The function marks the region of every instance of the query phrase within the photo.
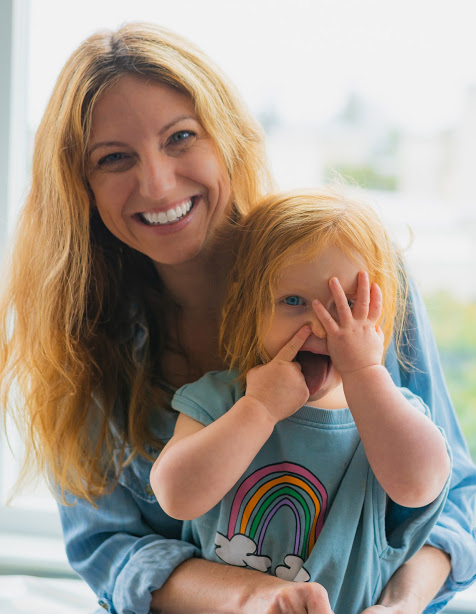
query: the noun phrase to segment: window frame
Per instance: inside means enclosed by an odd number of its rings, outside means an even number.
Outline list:
[[[19,208],[24,199],[28,180],[28,162],[29,158],[28,135],[27,93],[28,87],[28,57],[31,8],[30,0],[1,0],[0,5],[0,55],[3,59],[0,63],[0,127],[0,206],[0,214],[3,222],[0,226],[0,252],[3,257],[9,234],[12,232]],[[16,455],[21,456],[21,448],[13,430],[10,445],[7,440],[2,424],[0,424],[0,534],[7,535],[17,534],[31,537],[40,535],[46,538],[59,538],[61,534],[59,516],[53,504],[50,509],[39,509],[29,503],[30,497],[21,495],[10,504],[7,504],[11,488],[12,477],[18,470],[18,459],[13,457],[12,448]]]

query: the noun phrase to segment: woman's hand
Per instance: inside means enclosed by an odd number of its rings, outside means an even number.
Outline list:
[[[397,605],[389,606],[376,605],[365,609],[361,614],[418,614],[416,611],[414,612],[409,611],[402,606]]]
[[[333,614],[329,601],[327,592],[323,586],[315,582],[288,582],[281,586],[267,587],[265,590],[251,596],[243,611],[244,614]]]

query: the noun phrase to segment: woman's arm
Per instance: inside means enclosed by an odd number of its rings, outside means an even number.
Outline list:
[[[148,611],[175,614],[292,614],[306,611],[315,614],[332,614],[325,590],[319,585],[311,583],[304,586],[284,581],[260,572],[198,559],[199,551],[192,545],[180,540],[181,523],[166,516],[151,493],[147,480],[150,470],[150,462],[135,459],[128,468],[122,484],[118,484],[111,493],[97,500],[97,508],[82,500],[68,500],[73,505],[59,505],[67,555],[72,568],[84,579],[96,595],[100,604],[111,614],[126,612],[133,614],[144,614]]]
[[[419,614],[424,611],[425,607],[436,595],[450,573],[451,565],[449,556],[441,550],[428,546],[424,547],[396,571],[384,589],[378,602],[379,604],[366,609],[362,614]]]
[[[112,614],[123,612],[142,614],[149,611],[152,590],[163,585],[175,569],[186,560],[199,555],[198,548],[181,540],[181,523],[168,518],[159,508],[147,482],[150,464],[145,461],[140,468],[135,461],[128,467],[127,486],[118,483],[113,491],[97,500],[96,507],[83,500],[68,499],[69,505],[58,505],[69,564],[85,581],[96,595],[99,603]],[[146,478],[141,481],[142,473]]]
[[[408,312],[406,341],[403,349],[413,365],[410,370],[400,369],[394,351],[388,351],[386,359],[386,365],[397,385],[409,388],[412,392],[421,397],[430,409],[434,422],[444,429],[451,450],[453,462],[449,493],[444,509],[428,540],[428,544],[448,554],[451,560],[451,571],[438,594],[425,611],[429,614],[439,611],[449,600],[454,592],[467,588],[476,578],[476,533],[474,527],[474,518],[476,498],[476,469],[471,459],[446,387],[435,342],[424,304],[420,295],[414,284],[410,280],[410,307]],[[421,581],[431,584],[433,579],[423,571]]]
[[[314,582],[306,583],[289,582],[261,572],[192,558],[178,567],[161,589],[154,592],[151,604],[151,611],[155,614],[304,614],[333,614],[330,605],[326,591],[322,586]]]

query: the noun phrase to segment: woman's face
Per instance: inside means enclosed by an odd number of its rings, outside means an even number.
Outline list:
[[[213,248],[213,240],[219,227],[223,225],[231,208],[231,189],[227,170],[214,144],[202,126],[189,97],[163,84],[131,75],[125,75],[98,100],[93,111],[91,139],[88,150],[89,172],[88,177],[100,216],[109,230],[124,243],[148,256],[158,264],[178,264],[186,262]]]

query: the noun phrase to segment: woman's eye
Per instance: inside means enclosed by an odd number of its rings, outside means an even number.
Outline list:
[[[171,144],[180,144],[185,142],[189,139],[196,135],[192,131],[186,130],[181,130],[171,135],[170,139],[169,140]]]
[[[354,306],[355,301],[351,299],[349,299],[347,300],[349,308],[352,310]]]
[[[303,305],[305,304],[304,300],[300,297],[296,295],[292,295],[287,297],[283,299],[283,302],[288,305],[294,306]]]
[[[112,164],[125,160],[127,157],[127,155],[123,153],[117,152],[113,152],[115,153],[106,154],[108,155],[104,156],[98,160],[98,166],[103,166],[108,164]]]

